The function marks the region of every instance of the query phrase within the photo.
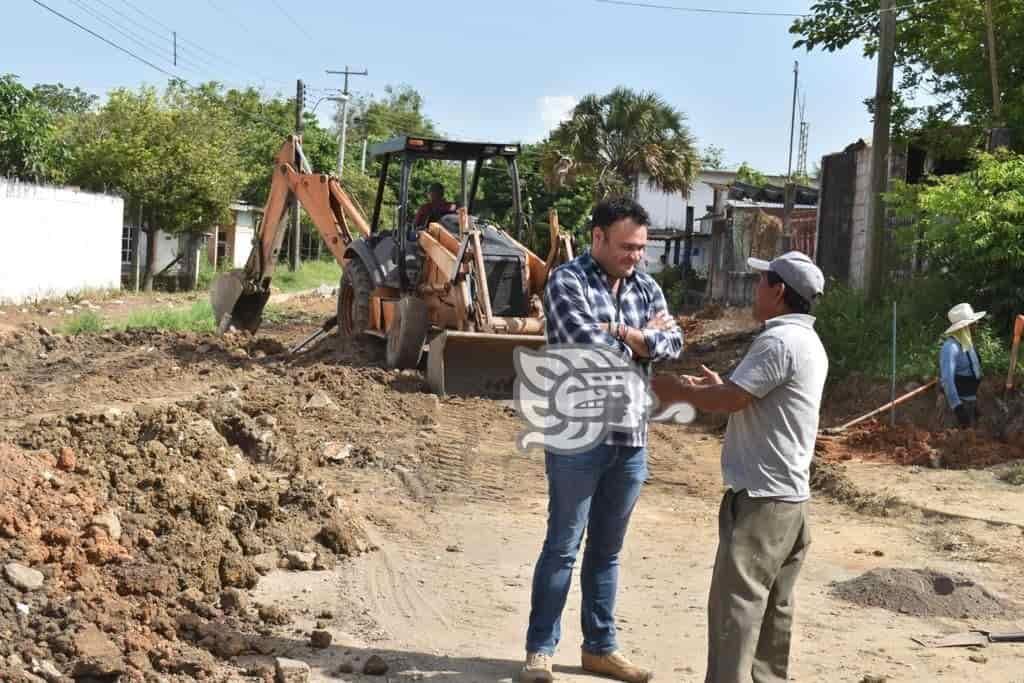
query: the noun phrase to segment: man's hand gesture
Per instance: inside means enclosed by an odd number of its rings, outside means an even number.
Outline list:
[[[719,385],[724,383],[719,374],[711,370],[704,365],[701,365],[701,376],[685,375],[682,378],[683,383],[689,386],[710,386]]]

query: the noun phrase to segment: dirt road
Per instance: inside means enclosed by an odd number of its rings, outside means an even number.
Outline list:
[[[19,594],[0,579],[0,672],[46,659],[66,674],[79,671],[88,643],[63,644],[55,628],[87,635],[94,621],[109,641],[107,668],[121,668],[130,678],[259,680],[273,670],[273,657],[289,657],[311,664],[311,680],[370,680],[357,672],[373,654],[383,658],[391,681],[420,680],[464,682],[511,681],[521,660],[532,570],[543,536],[546,501],[542,457],[513,451],[519,421],[507,406],[485,400],[438,400],[424,392],[420,376],[377,369],[371,349],[335,353],[331,341],[292,361],[280,352],[311,329],[313,318],[287,318],[263,330],[259,341],[145,333],[53,339],[29,327],[7,337],[0,358],[0,440],[17,450],[15,482],[37,481],[7,518],[0,508],[0,565],[12,560],[46,570],[43,589]],[[833,596],[832,585],[883,568],[927,568],[965,575],[1008,600],[1023,605],[1021,502],[1014,489],[1000,491],[1000,514],[987,521],[983,490],[970,488],[971,473],[941,472],[942,479],[915,479],[893,464],[890,471],[912,479],[908,500],[933,485],[963,487],[932,510],[911,506],[842,504],[819,492],[812,506],[812,547],[798,590],[794,681],[1024,681],[1024,648],[996,644],[981,651],[924,649],[911,638],[981,628],[1010,631],[1024,626],[1019,614],[977,620],[910,616],[891,609],[860,607]],[[630,656],[652,665],[661,681],[702,681],[705,652],[705,603],[716,540],[719,432],[712,426],[658,427],[651,430],[651,471],[623,553],[618,610],[621,644]],[[114,541],[95,526],[81,525],[83,556],[66,561],[77,540],[59,553],[42,505],[66,506],[68,490],[93,512],[117,510],[124,532],[111,557],[95,563],[96,549]],[[125,591],[124,571],[168,559],[172,540],[188,535],[217,539],[192,551],[210,554],[212,564],[169,562],[172,572],[164,594]],[[561,681],[594,681],[578,669],[579,595],[575,580],[556,663]],[[366,537],[365,551],[328,549],[319,528],[336,515]],[[851,461],[844,480],[868,496],[885,491],[885,471],[872,481]],[[63,447],[75,451],[79,464],[57,474],[61,486],[51,496],[55,458]],[[122,609],[127,629],[96,612],[101,607]],[[313,630],[330,633],[329,647],[310,647]],[[716,361],[735,357],[737,349],[713,346]],[[260,509],[258,491],[278,502],[270,512]],[[170,468],[166,480],[145,473],[156,465]],[[946,513],[964,504],[978,520]],[[313,300],[294,304],[317,311],[328,304]],[[188,473],[162,496],[175,471]],[[304,566],[301,551],[319,559]],[[228,395],[235,413],[219,406]]]

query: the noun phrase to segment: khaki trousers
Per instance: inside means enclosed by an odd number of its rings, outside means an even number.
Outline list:
[[[806,519],[806,503],[788,503],[770,499],[750,498],[746,492],[727,491],[722,501],[719,518],[719,543],[710,591],[708,610],[709,648],[706,683],[773,683],[787,680],[794,605],[793,594],[796,580],[810,542]]]

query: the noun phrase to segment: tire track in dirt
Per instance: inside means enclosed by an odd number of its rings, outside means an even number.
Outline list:
[[[498,404],[480,400],[467,401],[451,400],[441,404],[430,460],[431,476],[448,494],[460,499],[487,502],[504,502],[515,496],[525,477],[532,475],[536,464],[529,461],[536,453],[520,454],[515,444],[521,426],[515,417],[511,416]]]

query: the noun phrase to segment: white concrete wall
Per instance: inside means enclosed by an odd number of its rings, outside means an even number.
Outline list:
[[[83,192],[67,188],[41,186],[0,178],[0,285],[0,302],[20,303],[26,300],[58,296],[79,290],[120,288],[121,265],[120,260],[124,201],[118,197]]]
[[[255,215],[253,211],[238,211],[234,213],[236,218],[235,227],[235,240],[232,248],[233,260],[233,267],[238,268],[244,268],[252,248],[252,242],[255,230],[255,225],[254,221]]]

